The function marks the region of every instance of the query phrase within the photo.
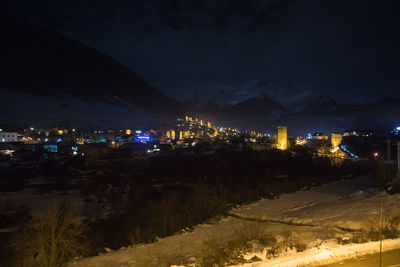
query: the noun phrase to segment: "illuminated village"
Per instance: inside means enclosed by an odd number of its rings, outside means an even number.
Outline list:
[[[343,133],[316,133],[301,137],[288,137],[288,127],[278,125],[276,133],[262,133],[251,130],[242,131],[228,127],[223,127],[216,125],[211,122],[189,116],[177,119],[176,125],[167,130],[149,129],[102,129],[97,130],[91,129],[69,128],[36,129],[33,127],[11,131],[0,129],[0,154],[4,157],[15,158],[24,153],[40,151],[49,155],[98,156],[99,151],[105,151],[118,148],[123,145],[131,144],[136,155],[152,155],[165,153],[182,148],[192,148],[202,142],[212,143],[217,142],[223,142],[228,144],[233,140],[242,140],[241,146],[245,145],[254,150],[268,150],[272,149],[291,150],[296,146],[306,146],[315,150],[317,156],[338,159],[358,159],[359,155],[350,151],[346,144],[342,144],[343,138],[372,138],[379,135],[371,131],[347,131]],[[396,141],[391,144],[389,139],[398,137],[400,131],[398,127],[380,135],[388,140],[388,145],[395,145]],[[383,158],[387,156],[390,160],[389,152],[385,153],[382,149],[369,151],[370,157],[363,158]]]

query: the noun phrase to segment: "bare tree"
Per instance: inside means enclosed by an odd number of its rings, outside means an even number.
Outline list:
[[[85,234],[87,227],[85,223],[78,217],[70,206],[66,204],[58,205],[52,204],[46,213],[41,215],[31,224],[22,229],[15,239],[14,246],[16,250],[17,257],[15,262],[17,266],[28,266],[49,267],[62,266],[67,262],[78,256],[85,254],[87,248]]]

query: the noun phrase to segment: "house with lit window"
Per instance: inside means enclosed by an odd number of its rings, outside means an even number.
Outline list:
[[[8,132],[0,131],[0,142],[4,143],[11,142],[17,142],[18,140],[18,136],[17,132]]]

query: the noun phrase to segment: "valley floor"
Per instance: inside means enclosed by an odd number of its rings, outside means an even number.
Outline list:
[[[94,257],[71,262],[70,266],[156,266],[178,265],[190,262],[195,263],[204,252],[204,242],[215,240],[230,239],[233,231],[239,226],[243,229],[259,228],[260,234],[273,234],[278,240],[289,233],[291,237],[308,245],[305,251],[297,252],[293,249],[288,249],[274,257],[267,257],[269,247],[257,253],[248,253],[243,256],[247,259],[257,256],[259,261],[247,264],[243,266],[316,266],[333,263],[345,259],[379,252],[379,242],[340,245],[337,240],[345,240],[369,221],[375,221],[379,219],[381,206],[383,207],[383,217],[387,218],[391,216],[400,215],[400,194],[390,195],[372,188],[370,177],[359,177],[351,180],[343,180],[312,188],[306,188],[293,194],[284,194],[274,199],[263,199],[251,204],[240,206],[232,210],[229,216],[215,222],[196,226],[193,231],[184,232],[159,240],[155,243],[135,246],[131,248],[123,248]],[[400,248],[400,239],[388,239],[383,241],[383,252]]]

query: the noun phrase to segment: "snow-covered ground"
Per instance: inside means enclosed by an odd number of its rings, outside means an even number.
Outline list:
[[[247,227],[260,227],[261,234],[271,233],[277,236],[286,232],[294,233],[297,238],[307,244],[307,251],[297,253],[293,250],[273,259],[267,259],[264,252],[258,255],[262,262],[256,262],[245,266],[293,266],[316,265],[338,261],[344,258],[378,252],[380,243],[374,242],[360,244],[338,245],[333,237],[349,235],[344,228],[359,229],[366,220],[379,218],[381,204],[383,208],[383,216],[400,214],[400,194],[390,196],[384,192],[371,189],[369,177],[360,177],[353,180],[344,180],[294,193],[282,195],[278,198],[272,200],[264,199],[257,202],[239,207],[230,212],[235,216],[230,216],[215,223],[198,225],[192,232],[186,232],[162,239],[152,244],[142,245],[110,252],[94,257],[71,263],[70,266],[136,266],[141,262],[154,262],[159,258],[171,264],[179,264],[182,258],[195,258],[201,255],[205,241],[211,238],[229,236],[233,225],[241,224]],[[400,249],[400,239],[384,241],[383,250]]]
[[[328,242],[318,247],[314,247],[303,252],[296,252],[269,260],[241,265],[241,267],[280,267],[315,266],[324,265],[340,261],[344,259],[357,258],[370,254],[380,253],[380,243],[378,240],[377,242],[373,242],[358,244],[339,245],[332,242]],[[383,251],[388,251],[396,249],[400,249],[400,239],[390,239],[386,240],[383,240],[382,247]]]
[[[249,218],[261,220],[270,220],[288,223],[301,224],[324,227],[335,227],[355,229],[360,229],[362,224],[367,220],[379,217],[381,204],[383,208],[383,215],[391,215],[400,214],[400,194],[390,196],[385,192],[378,191],[371,188],[369,177],[360,177],[353,180],[343,180],[313,188],[306,191],[300,191],[294,194],[286,194],[272,200],[266,199],[235,209],[231,213],[243,218]]]

